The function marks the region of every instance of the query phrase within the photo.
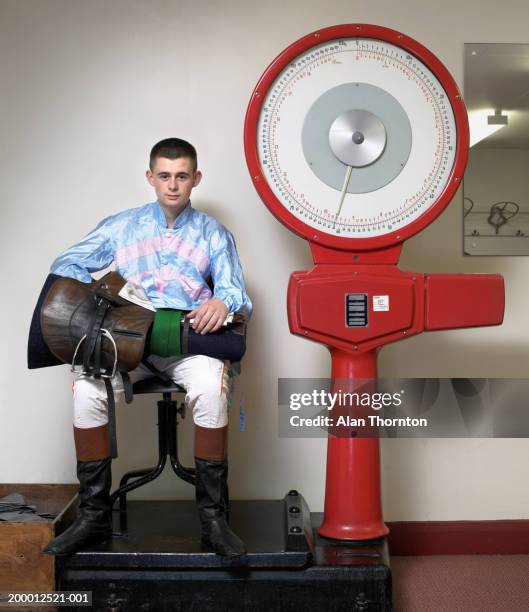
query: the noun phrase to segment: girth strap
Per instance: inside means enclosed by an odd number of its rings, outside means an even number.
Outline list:
[[[163,357],[180,356],[181,352],[181,326],[182,310],[163,308],[157,310],[154,316],[154,321],[151,330],[149,352]]]
[[[181,349],[182,355],[183,357],[189,355],[189,338],[190,318],[184,315],[182,325]]]
[[[124,389],[125,401],[128,404],[132,403],[133,399],[133,390],[131,381],[128,372],[123,371],[121,373],[123,384]]]
[[[104,380],[107,392],[108,420],[108,428],[110,448],[111,458],[117,458],[118,454],[117,447],[116,422],[115,401],[113,389],[111,381],[109,378],[104,378]]]
[[[88,325],[86,333],[86,338],[83,349],[83,368],[85,373],[92,373],[97,379],[100,375],[101,371],[101,331],[104,319],[111,305],[105,298],[97,297],[96,308]],[[94,358],[92,363],[92,355]]]

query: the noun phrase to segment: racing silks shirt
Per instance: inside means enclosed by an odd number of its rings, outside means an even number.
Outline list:
[[[86,283],[92,281],[90,273],[102,270],[114,263],[118,272],[126,279],[143,287],[155,308],[171,308],[183,310],[192,310],[213,296],[222,300],[231,312],[239,312],[248,318],[253,307],[245,289],[243,275],[233,236],[223,225],[205,213],[195,210],[189,202],[176,219],[172,228],[168,228],[165,216],[159,202],[153,202],[140,207],[127,210],[111,216],[100,222],[95,229],[60,255],[52,264],[51,272],[58,275],[73,278]],[[214,295],[208,284],[210,279],[214,288]]]

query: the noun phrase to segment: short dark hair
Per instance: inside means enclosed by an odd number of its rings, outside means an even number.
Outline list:
[[[193,163],[193,169],[197,170],[197,152],[193,145],[183,139],[175,138],[167,138],[156,143],[151,150],[149,165],[152,172],[157,158],[162,157],[170,159],[185,158],[189,158]]]

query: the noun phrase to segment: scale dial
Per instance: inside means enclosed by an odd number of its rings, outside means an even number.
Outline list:
[[[354,24],[327,28],[306,36],[283,51],[266,70],[253,93],[248,109],[245,130],[246,157],[256,188],[271,211],[292,230],[310,240],[342,249],[374,249],[397,243],[421,230],[443,210],[455,193],[463,173],[468,149],[468,124],[464,106],[454,81],[439,60],[417,42],[387,28]]]

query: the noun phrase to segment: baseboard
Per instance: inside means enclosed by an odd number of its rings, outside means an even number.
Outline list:
[[[529,520],[448,521],[414,522],[388,522],[390,533],[388,538],[390,555],[488,554],[529,554]]]

